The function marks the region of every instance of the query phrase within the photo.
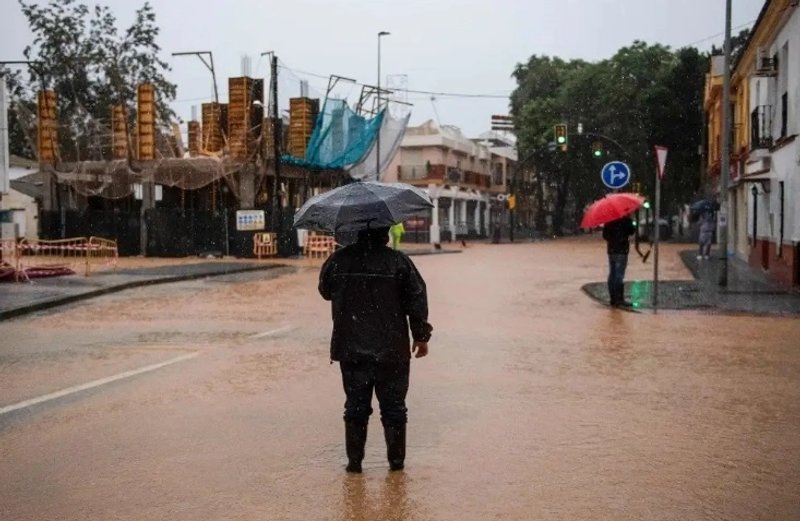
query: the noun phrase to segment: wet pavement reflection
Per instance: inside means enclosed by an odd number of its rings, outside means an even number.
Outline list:
[[[604,246],[596,236],[534,244],[493,246],[471,244],[463,253],[414,259],[428,285],[434,335],[429,356],[412,362],[406,472],[388,472],[382,429],[376,413],[370,422],[363,476],[345,474],[341,376],[337,365],[328,364],[330,310],[316,293],[316,267],[268,281],[253,273],[221,282],[196,281],[130,291],[4,324],[0,350],[0,406],[194,352],[196,358],[0,418],[0,519],[121,519],[442,520],[531,519],[776,520],[800,518],[800,320],[782,317],[725,316],[698,312],[632,313],[603,306],[580,291],[584,284],[606,279]],[[673,250],[664,246],[664,280],[689,278]],[[628,279],[649,278],[651,265],[631,264]]]

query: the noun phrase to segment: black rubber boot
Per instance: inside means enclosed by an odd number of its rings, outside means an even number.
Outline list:
[[[609,302],[610,306],[614,307],[618,305],[619,302],[618,299],[617,289],[615,284],[609,281],[607,285],[608,286]]]
[[[387,448],[387,457],[390,466],[390,470],[395,471],[404,469],[404,464],[406,445],[406,424],[399,425],[384,425],[384,431]]]
[[[616,292],[616,305],[622,307],[632,307],[631,303],[625,300],[624,295],[624,283],[617,285]]]
[[[364,457],[364,452],[367,435],[367,423],[359,422],[345,421],[346,449],[348,460],[346,471],[352,473],[362,473],[362,461]]]

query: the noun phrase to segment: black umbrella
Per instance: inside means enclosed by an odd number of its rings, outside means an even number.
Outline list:
[[[692,213],[698,213],[718,211],[720,207],[718,202],[712,200],[706,199],[698,201],[689,206]]]
[[[402,183],[356,182],[332,190],[309,199],[295,214],[294,226],[298,228],[332,232],[346,232],[369,228],[387,227],[405,220],[422,211],[434,207],[427,194],[418,188]]]

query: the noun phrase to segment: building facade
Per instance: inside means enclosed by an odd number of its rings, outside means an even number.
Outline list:
[[[418,126],[408,128],[398,152],[382,179],[387,182],[404,182],[423,188],[431,198],[434,208],[430,215],[406,223],[406,228],[412,239],[434,243],[451,240],[492,236],[497,226],[504,226],[506,222],[507,205],[504,201],[512,171],[517,159],[515,148],[508,146],[487,146],[466,138],[456,126],[439,126],[430,120]]]
[[[41,187],[36,185],[32,180],[38,177],[34,174],[38,171],[38,162],[11,155],[9,162],[9,171],[10,187],[8,191],[0,196],[0,219],[3,223],[2,230],[3,238],[21,238],[38,239],[38,216],[39,204],[36,195],[41,192]]]
[[[777,282],[788,287],[800,285],[800,143],[797,137],[800,132],[800,13],[797,0],[768,0],[764,5],[747,43],[731,71],[732,136],[728,202],[729,212],[729,244],[737,257],[766,272]],[[713,56],[710,74],[706,78],[705,103],[708,125],[708,154],[707,173],[718,188],[720,174],[720,138],[722,114],[722,56]]]

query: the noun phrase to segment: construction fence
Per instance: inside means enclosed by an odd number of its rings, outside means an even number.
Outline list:
[[[79,273],[89,277],[92,273],[116,268],[119,254],[116,241],[95,237],[77,237],[57,240],[3,239],[0,243],[0,252],[2,252],[2,264],[0,268],[0,278],[12,278],[17,281],[28,281],[32,278]]]

